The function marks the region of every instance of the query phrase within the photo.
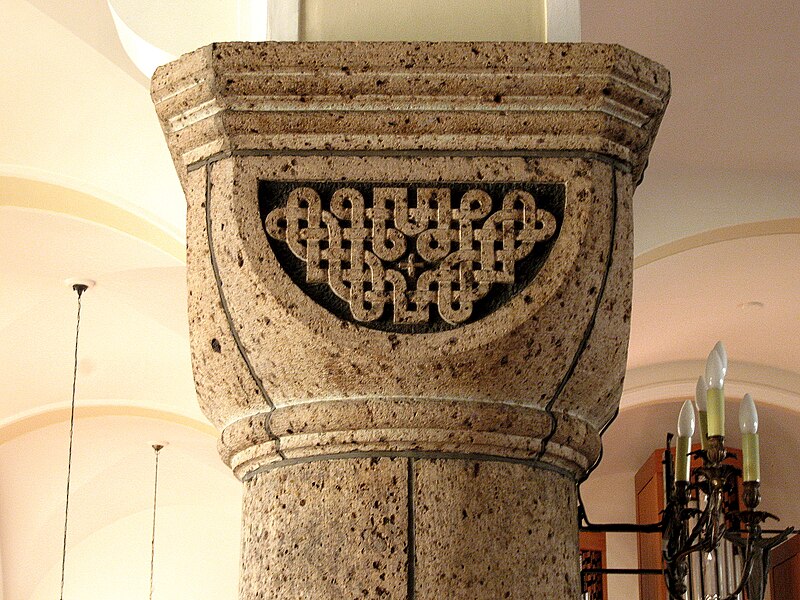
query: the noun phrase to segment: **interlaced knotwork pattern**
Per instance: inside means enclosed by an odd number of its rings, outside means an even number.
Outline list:
[[[347,303],[355,320],[368,323],[380,319],[389,305],[393,306],[393,322],[403,324],[427,323],[434,305],[443,320],[451,324],[463,323],[471,316],[474,303],[488,295],[493,285],[515,283],[515,264],[530,254],[536,244],[550,239],[556,231],[556,220],[553,214],[537,206],[534,196],[523,189],[513,189],[505,194],[500,208],[492,212],[492,198],[486,191],[475,189],[465,192],[454,202],[449,188],[417,188],[413,204],[409,200],[408,188],[375,186],[369,206],[360,190],[344,187],[333,191],[326,211],[319,193],[310,187],[297,187],[288,194],[286,205],[273,209],[267,214],[264,225],[268,236],[287,244],[293,255],[305,262],[307,283],[327,283],[335,294]]]

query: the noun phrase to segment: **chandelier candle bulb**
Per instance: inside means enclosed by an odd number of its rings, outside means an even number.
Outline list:
[[[705,450],[707,446],[708,427],[707,410],[707,386],[703,376],[699,376],[697,381],[695,399],[695,404],[697,409],[700,434],[701,449]]]
[[[724,388],[724,380],[726,369],[722,358],[715,348],[709,355],[706,364],[705,378],[708,388],[706,396],[708,416],[707,414],[707,433],[709,437],[720,436],[725,436],[725,411]]]
[[[760,456],[758,432],[758,416],[755,404],[750,394],[745,395],[740,405],[739,418],[740,430],[742,434],[743,476],[743,481],[760,481]]]
[[[695,424],[694,411],[690,400],[686,400],[681,409],[677,425],[678,435],[676,450],[676,457],[675,480],[680,481],[688,482],[690,477],[691,451],[691,443],[695,428]]]
[[[727,372],[728,364],[728,358],[726,349],[722,341],[718,341],[715,345],[712,351],[716,353],[719,357],[722,365],[722,375],[724,378]]]

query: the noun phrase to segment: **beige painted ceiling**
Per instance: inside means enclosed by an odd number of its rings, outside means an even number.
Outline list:
[[[98,285],[84,295],[77,397],[73,505],[66,598],[143,598],[148,584],[153,439],[171,441],[162,454],[162,508],[156,558],[156,598],[235,599],[240,486],[216,457],[214,433],[196,407],[189,358],[183,255],[185,209],[182,194],[149,99],[147,83],[122,50],[105,0],[3,0],[0,17],[0,120],[0,323],[3,388],[0,402],[0,600],[53,599],[58,587],[76,296],[62,281],[75,276],[95,279]],[[673,73],[673,97],[635,201],[636,263],[629,373],[618,423],[608,429],[606,458],[596,481],[626,480],[674,424],[680,398],[690,396],[706,354],[718,338],[726,341],[731,359],[729,392],[732,398],[750,389],[764,406],[764,452],[769,477],[797,476],[797,435],[800,425],[800,96],[800,4],[792,0],[753,3],[721,1],[583,0],[583,40],[620,43],[664,63]],[[779,434],[792,438],[780,453],[769,440]],[[625,441],[635,431],[635,452]]]

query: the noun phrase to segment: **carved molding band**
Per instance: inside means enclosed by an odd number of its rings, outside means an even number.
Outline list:
[[[286,245],[291,254],[305,264],[305,284],[327,284],[334,295],[347,304],[353,320],[367,325],[385,321],[399,325],[419,325],[439,319],[450,326],[464,323],[472,318],[476,303],[487,297],[496,285],[510,286],[517,281],[517,266],[540,245],[554,240],[559,224],[555,214],[538,205],[536,196],[521,185],[469,186],[465,184],[446,187],[388,187],[347,184],[339,186],[286,185],[281,189],[266,192],[276,206],[261,210],[267,236]]]

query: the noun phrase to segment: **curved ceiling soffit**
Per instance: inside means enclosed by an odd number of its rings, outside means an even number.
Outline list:
[[[157,67],[175,60],[176,56],[165,51],[151,43],[133,31],[119,15],[112,2],[108,0],[107,4],[113,19],[117,34],[123,48],[133,63],[146,77],[150,78]]]
[[[80,191],[54,184],[24,178],[0,175],[0,206],[6,206],[46,211],[75,217],[117,230],[144,242],[164,252],[184,265],[186,260],[186,251],[184,241],[178,239],[157,225],[152,220],[129,211],[115,204]]]
[[[620,405],[620,411],[648,404],[655,404],[677,398],[694,398],[697,377],[705,370],[705,361],[687,360],[648,365],[627,370]],[[794,372],[756,363],[737,362],[731,364],[730,373],[726,380],[726,392],[729,397],[739,397],[748,392],[761,401],[795,412],[800,412],[800,373]],[[737,224],[707,231],[675,240],[638,255],[634,260],[634,270],[672,256],[716,243],[763,236],[800,234],[800,218],[785,218],[772,220]]]
[[[219,436],[217,431],[211,424],[199,420],[193,417],[164,409],[138,405],[114,403],[93,403],[76,406],[75,413],[76,420],[103,417],[119,417],[148,418],[183,426],[205,434],[215,439]],[[41,408],[21,414],[15,415],[0,422],[0,445],[26,434],[54,424],[70,422],[70,407],[60,405]]]
[[[239,0],[235,2],[184,0],[166,3],[150,0],[106,0],[121,45],[135,66],[149,79],[157,67],[172,61],[179,56],[215,41],[233,40],[256,41],[268,39],[268,17],[282,17],[284,27],[292,27],[291,19],[298,17],[298,0]],[[296,21],[293,30],[297,31]]]
[[[677,361],[632,369],[627,372],[620,404],[620,411],[646,404],[653,404],[677,398],[694,398],[698,374],[704,373],[705,361]],[[750,393],[757,401],[780,407],[795,413],[800,413],[800,374],[764,365],[741,362],[731,362],[725,384],[726,397],[736,399],[740,398],[746,393]]]
[[[634,269],[646,266],[665,258],[712,244],[746,238],[788,234],[800,234],[800,218],[787,218],[738,224],[711,230],[681,238],[644,252],[634,258]]]

